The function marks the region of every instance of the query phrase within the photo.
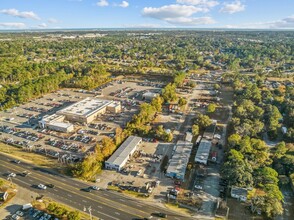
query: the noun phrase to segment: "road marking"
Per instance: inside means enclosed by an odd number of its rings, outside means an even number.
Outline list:
[[[104,193],[102,194],[105,196],[110,196]]]
[[[140,207],[144,207],[142,205],[136,204],[136,206]]]
[[[104,207],[100,206],[96,206],[101,209]]]
[[[86,200],[82,200],[82,202],[87,203],[87,201]]]
[[[72,186],[59,181],[58,180],[53,178],[47,177],[47,179],[49,179],[52,181],[56,182],[61,185],[63,185],[72,189],[64,190],[88,199],[91,201],[95,201],[97,200],[88,196],[81,195],[80,193],[73,191],[75,190],[79,190],[79,189]],[[127,214],[134,215],[131,211],[128,211],[124,209],[117,207],[111,206],[110,204],[100,201],[98,201],[102,204],[108,207],[110,207],[120,211]],[[22,172],[18,170],[21,168],[15,165],[12,165],[13,166],[15,171],[20,172]],[[117,202],[114,202],[122,206],[124,206],[128,208],[132,208],[134,209],[136,208],[129,206],[125,205]],[[36,175],[41,177],[43,180],[45,175],[45,174],[34,173],[36,174]],[[113,203],[114,201],[107,199],[101,196],[97,196],[100,197],[100,198]],[[108,214],[100,213],[111,218],[119,220],[121,219],[114,218],[113,216],[106,215]],[[141,212],[145,214],[147,213],[144,211],[135,209]],[[22,182],[26,185],[30,186],[27,184],[27,182],[20,181]],[[10,165],[11,168],[11,164],[12,163],[5,162],[3,162]],[[34,177],[31,178],[39,179],[39,177],[34,176]],[[109,195],[107,194],[103,194],[107,197],[109,197]],[[137,214],[136,215],[136,216],[141,217],[143,217]],[[62,178],[63,181],[66,181],[66,179]],[[54,195],[59,197],[61,197],[57,194]],[[32,167],[28,167],[29,169],[33,169]],[[86,202],[88,201],[83,200]],[[64,196],[63,199],[65,199]],[[69,178],[68,180],[70,180]],[[71,191],[68,191],[69,190]]]
[[[116,215],[120,215],[120,213],[119,212],[115,212]]]
[[[31,179],[28,180],[31,182],[33,182],[33,180]]]
[[[122,199],[118,199],[123,202],[126,200]]]
[[[72,197],[72,195],[68,194],[69,197]]]
[[[59,190],[56,189],[52,189],[56,192]]]

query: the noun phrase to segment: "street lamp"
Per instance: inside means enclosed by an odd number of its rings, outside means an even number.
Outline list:
[[[91,214],[92,210],[91,206],[89,206],[88,209],[85,207],[84,207],[83,211],[86,212],[88,210],[90,215],[90,220],[92,220],[92,212]]]

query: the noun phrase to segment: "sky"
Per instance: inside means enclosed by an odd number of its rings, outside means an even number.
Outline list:
[[[294,29],[294,0],[0,0],[0,29],[44,29],[67,28],[239,28],[268,29]]]

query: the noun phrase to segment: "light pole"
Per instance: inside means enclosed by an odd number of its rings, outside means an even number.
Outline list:
[[[91,206],[89,206],[88,209],[85,207],[84,206],[84,210],[83,208],[84,212],[86,212],[88,210],[90,215],[90,220],[92,220],[92,212],[91,214],[92,210]]]

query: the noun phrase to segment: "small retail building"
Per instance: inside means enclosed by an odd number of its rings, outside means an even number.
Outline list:
[[[143,99],[143,100],[148,101],[152,101],[152,99],[157,97],[158,95],[159,97],[159,93],[147,92],[142,95]]]

